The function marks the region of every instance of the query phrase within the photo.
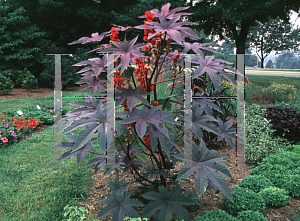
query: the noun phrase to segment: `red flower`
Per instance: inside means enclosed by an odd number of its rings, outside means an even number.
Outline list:
[[[154,105],[157,106],[158,104],[158,102],[156,101],[154,101]]]

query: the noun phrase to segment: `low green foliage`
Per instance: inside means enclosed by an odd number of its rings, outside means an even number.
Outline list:
[[[264,119],[264,115],[265,111],[257,104],[252,105],[247,105],[246,107],[245,120],[246,118],[245,127],[246,128],[245,135],[245,158],[246,162],[256,165],[261,162],[264,158],[270,155],[274,155],[279,151],[285,150],[283,148],[291,143],[285,139],[278,137],[274,138],[272,135],[275,130],[271,129],[271,125]]]
[[[272,183],[275,178],[275,175],[278,174],[292,174],[292,171],[287,168],[286,166],[275,164],[273,165],[269,163],[263,163],[265,164],[261,164],[251,170],[250,175],[261,175],[267,178],[268,178]]]
[[[300,199],[300,174],[275,174],[274,177],[273,183],[278,187],[286,190],[288,195],[292,196],[292,197]]]
[[[296,169],[294,168],[300,167],[300,157],[298,154],[288,151],[279,151],[277,154],[273,155],[267,157],[262,160],[262,163],[268,163],[272,165],[276,165],[275,164],[284,166],[289,170]]]
[[[287,194],[286,190],[275,187],[269,187],[260,191],[259,193],[264,199],[267,205],[267,206],[271,206],[278,207],[282,206],[288,202],[290,201],[291,197],[287,196]]]
[[[250,189],[257,193],[263,189],[264,189],[267,187],[273,186],[273,183],[267,178],[261,175],[248,175],[248,176],[244,178],[241,182],[239,186],[241,187]]]
[[[237,220],[246,221],[267,221],[269,220],[265,218],[262,213],[258,212],[258,211],[247,210],[245,211],[239,212],[237,216],[236,217]]]
[[[12,80],[0,73],[0,92],[1,94],[5,94],[12,91],[13,87],[14,87],[13,84]]]
[[[233,215],[235,215],[239,212],[247,210],[259,211],[259,212],[263,213],[266,208],[266,204],[262,196],[247,188],[243,188],[238,186],[234,186],[232,190],[233,197],[234,203],[232,203],[226,196],[221,200],[224,202],[228,212]]]
[[[226,212],[227,211],[222,210],[218,209],[220,210],[211,211],[207,211],[197,215],[194,219],[193,221],[212,221],[210,220],[219,221],[236,221],[236,218]]]

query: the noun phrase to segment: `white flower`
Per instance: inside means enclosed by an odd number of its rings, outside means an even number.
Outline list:
[[[16,112],[20,115],[24,115],[23,114],[20,110]]]
[[[35,106],[39,109],[40,109],[39,105]]]
[[[175,121],[179,120],[178,119],[178,117],[176,117]]]

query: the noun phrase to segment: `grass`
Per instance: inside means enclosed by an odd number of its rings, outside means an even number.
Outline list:
[[[76,156],[62,161],[62,165],[67,168],[50,168],[53,164],[54,149],[53,148],[53,124],[43,132],[35,134],[31,137],[19,143],[4,149],[0,149],[0,195],[1,199],[0,204],[0,216],[2,221],[43,220],[48,221],[63,220],[63,209],[68,203],[74,199],[83,199],[87,200],[88,195],[84,188],[92,184],[91,170],[94,166],[85,168],[84,165],[92,159],[95,155],[91,153],[87,153],[83,162],[78,166]],[[0,103],[0,111],[17,110],[30,106],[44,105],[53,107],[53,95],[36,98],[27,98],[12,100],[5,100]],[[297,89],[297,97],[300,97],[300,78],[275,77],[251,75],[247,78],[252,82],[264,86],[268,86],[274,81],[280,83],[293,84]],[[69,100],[63,99],[63,109],[70,111],[81,106],[68,105],[68,103],[80,100]],[[86,90],[82,92],[69,92],[63,93],[63,96],[81,95],[82,97],[86,93],[91,95],[91,90]],[[168,83],[164,84],[157,92],[166,98],[171,90],[165,95],[164,91]],[[68,134],[77,134],[84,128],[80,128]],[[93,147],[101,154],[100,148],[94,142]],[[62,141],[68,141],[63,135]],[[117,111],[122,111],[122,108]]]
[[[252,83],[263,87],[266,88],[270,86],[271,86],[272,82],[277,82],[275,83],[281,84],[294,85],[295,88],[297,88],[295,99],[299,100],[300,102],[300,77],[298,78],[291,77],[275,76],[269,77],[271,76],[257,75],[247,75],[248,80]]]

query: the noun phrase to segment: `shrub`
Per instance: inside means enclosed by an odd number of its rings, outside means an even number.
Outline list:
[[[250,84],[249,85],[249,89],[248,91],[249,97],[246,96],[246,101],[249,102],[250,100],[250,103],[255,102],[261,103],[262,102],[267,103],[271,103],[275,102],[272,98],[272,96],[269,90],[263,92],[264,87],[256,84],[254,83]]]
[[[268,219],[264,217],[265,216],[261,213],[257,211],[247,210],[245,211],[239,212],[237,216],[236,217],[237,220],[246,221],[268,221]]]
[[[271,121],[272,128],[275,129],[273,136],[277,136],[282,137],[290,141],[291,142],[295,143],[300,141],[300,139],[298,135],[300,134],[300,113],[296,113],[296,111],[286,107],[281,109],[282,108],[274,107],[268,107],[267,110],[266,114],[266,118]]]
[[[278,207],[282,206],[286,203],[289,202],[291,197],[287,196],[287,194],[286,190],[275,187],[269,187],[260,191],[259,193],[264,199],[267,205],[267,206],[271,206]]]
[[[5,94],[12,91],[13,87],[14,87],[13,84],[12,80],[0,73],[0,92],[1,94]]]
[[[273,82],[271,86],[262,90],[263,93],[270,93],[273,100],[276,101],[280,102],[285,101],[289,101],[295,98],[296,93],[297,89],[294,85],[279,84],[275,82]]]
[[[271,129],[271,125],[264,119],[265,110],[260,108],[258,104],[246,105],[245,120],[245,129],[246,127],[245,134],[245,158],[246,162],[256,165],[262,161],[266,156],[273,155],[280,151],[284,150],[285,146],[289,145],[291,143],[285,139],[279,137],[273,138],[272,135],[275,130]]]
[[[32,92],[32,89],[37,89],[38,87],[38,82],[36,78],[32,75],[29,75],[25,77],[22,82],[22,88],[26,88],[27,92],[29,91]]]
[[[220,210],[211,211],[207,211],[197,215],[193,220],[194,221],[212,221],[210,220],[219,221],[236,221],[236,218],[226,212],[227,211],[222,210],[218,209]]]
[[[266,204],[262,196],[247,188],[243,188],[238,186],[234,186],[232,190],[234,203],[228,200],[226,196],[221,200],[225,202],[225,205],[227,209],[227,210],[230,214],[235,215],[239,212],[247,210],[259,211],[259,212],[263,213],[266,208]]]
[[[261,175],[249,175],[246,177],[241,181],[240,182],[239,186],[241,187],[250,189],[257,193],[263,189],[264,189],[267,187],[273,186],[273,183],[267,178]]]

